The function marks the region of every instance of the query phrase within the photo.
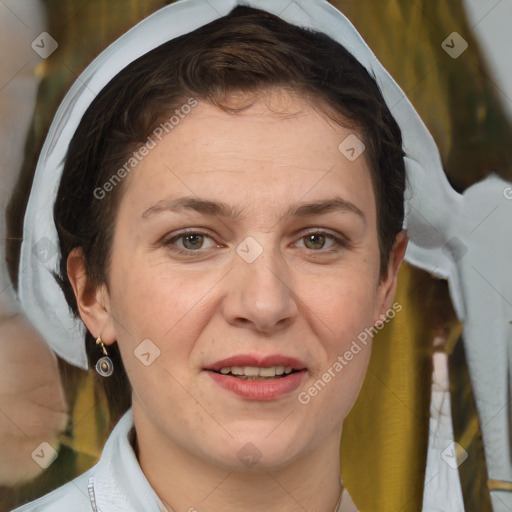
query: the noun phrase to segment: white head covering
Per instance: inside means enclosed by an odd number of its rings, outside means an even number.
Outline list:
[[[74,319],[60,289],[52,275],[57,268],[59,250],[56,229],[53,222],[52,210],[69,143],[83,115],[96,96],[115,75],[134,60],[160,45],[229,13],[239,2],[235,0],[182,0],[160,10],[131,29],[99,55],[80,76],[68,92],[56,114],[39,158],[25,217],[19,279],[19,296],[27,316],[59,356],[78,367],[87,368],[84,338],[85,329],[81,321]],[[459,319],[465,320],[467,312],[467,290],[472,289],[473,295],[480,295],[483,285],[468,288],[461,280],[475,278],[470,271],[461,271],[462,263],[470,261],[463,256],[470,245],[472,236],[465,197],[455,192],[446,179],[437,147],[425,126],[403,92],[380,63],[352,25],[340,12],[324,0],[245,0],[243,4],[266,10],[291,23],[324,32],[342,45],[358,59],[375,78],[392,113],[402,131],[407,177],[405,225],[410,241],[406,256],[408,261],[438,276],[449,280],[451,297]],[[510,333],[502,326],[497,332],[495,341],[500,349],[501,364],[490,361],[498,369],[490,374],[499,380],[492,389],[491,383],[473,379],[480,413],[492,417],[497,411],[485,409],[488,396],[494,396],[493,403],[506,404],[508,361],[507,337]],[[487,447],[491,446],[492,461],[488,461],[489,472],[492,479],[492,464],[498,469],[493,478],[512,481],[512,466],[506,454],[510,453],[507,417],[510,411],[505,408],[500,420],[503,440],[496,443],[497,436],[483,436]],[[478,368],[482,349],[468,355],[468,359],[479,373],[486,369]],[[501,186],[495,180],[488,183],[487,190]],[[473,311],[484,326],[489,321]],[[481,256],[478,262],[481,269],[484,262]],[[484,274],[487,280],[492,269]],[[499,397],[495,399],[497,385]],[[509,212],[512,201],[508,202]],[[474,205],[474,192],[471,196]]]

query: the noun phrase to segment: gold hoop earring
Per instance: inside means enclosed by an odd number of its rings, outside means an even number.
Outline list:
[[[108,355],[105,345],[100,335],[96,340],[96,345],[100,345],[102,351],[104,355],[97,362],[95,368],[96,370],[101,376],[106,377],[112,375],[114,367],[112,361]]]

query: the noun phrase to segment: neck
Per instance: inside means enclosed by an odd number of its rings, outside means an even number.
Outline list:
[[[286,512],[303,512],[308,509],[323,512],[333,512],[337,507],[342,489],[340,477],[339,456],[340,432],[333,432],[313,451],[280,468],[265,467],[243,471],[232,469],[200,457],[176,443],[149,421],[143,414],[138,415],[134,407],[135,426],[137,433],[137,448],[139,463],[149,482],[164,504],[173,512],[219,512],[232,512],[236,511],[253,512],[264,510]]]

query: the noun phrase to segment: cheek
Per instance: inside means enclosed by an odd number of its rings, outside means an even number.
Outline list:
[[[191,355],[202,332],[211,317],[212,290],[218,280],[218,276],[206,275],[185,275],[163,263],[157,264],[133,257],[118,258],[116,267],[112,267],[111,278],[111,309],[120,348],[125,366],[135,388],[139,379],[145,375],[151,379],[147,387],[155,386],[159,378],[173,386],[166,371],[180,380],[188,379],[192,361]],[[147,368],[140,364],[147,362],[141,355],[150,352],[149,359],[156,361]]]
[[[309,323],[317,327],[316,335],[322,342],[315,354],[315,359],[320,363],[312,368],[308,385],[298,397],[299,403],[305,406],[312,417],[324,417],[326,423],[324,427],[329,430],[346,417],[356,400],[365,377],[371,352],[371,330],[375,291],[373,283],[353,280],[341,286],[324,289],[322,294],[318,293],[318,304],[310,318],[317,318]]]
[[[358,335],[361,330],[373,324],[372,320],[377,296],[376,277],[360,266],[359,268],[349,268],[335,276],[322,281],[315,286],[304,288],[303,296],[308,298],[304,301],[313,307],[315,314],[319,316],[334,338],[334,348],[342,349],[347,339]]]
[[[117,271],[112,271],[112,296],[113,314],[117,319],[126,321],[128,330],[135,336],[162,338],[168,333],[176,328],[193,308],[197,308],[205,294],[193,279],[187,279],[174,270],[168,269],[165,264],[156,265],[138,258],[132,258],[118,264]],[[205,285],[209,284],[206,279]]]

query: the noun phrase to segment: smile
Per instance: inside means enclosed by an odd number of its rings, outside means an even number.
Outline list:
[[[267,380],[276,378],[282,378],[296,371],[298,371],[290,367],[279,366],[267,367],[268,368],[263,367],[259,368],[250,366],[246,367],[233,366],[231,367],[225,367],[221,368],[219,373],[223,375],[230,375],[237,378],[247,380]]]

